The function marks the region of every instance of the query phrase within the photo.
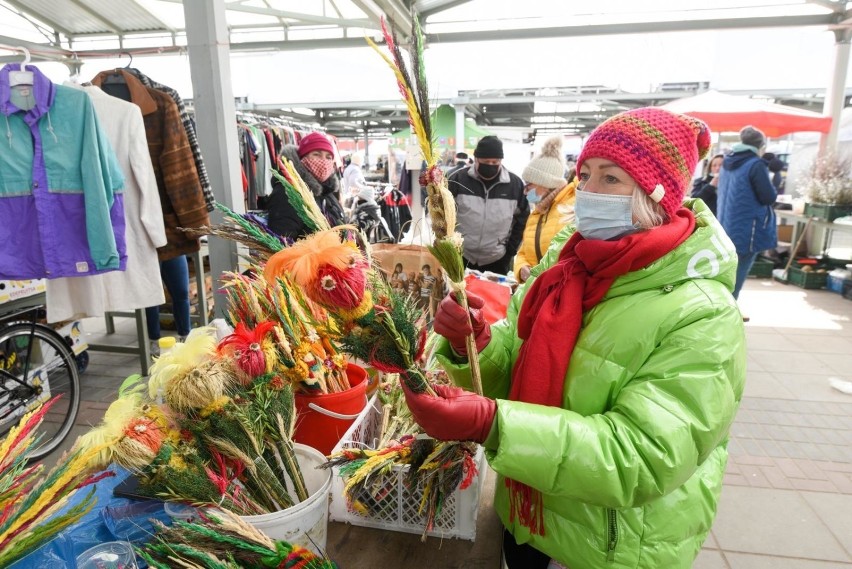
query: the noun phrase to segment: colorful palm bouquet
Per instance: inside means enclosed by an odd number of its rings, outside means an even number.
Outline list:
[[[387,27],[382,17],[382,31],[390,56],[384,54],[376,44],[367,36],[366,41],[383,59],[393,71],[403,101],[406,105],[410,126],[417,139],[427,167],[421,172],[419,183],[426,191],[430,221],[435,238],[429,249],[445,271],[456,300],[464,309],[468,308],[465,290],[462,236],[456,232],[456,209],[455,202],[447,187],[447,180],[438,164],[439,154],[435,149],[434,134],[432,130],[428,87],[423,56],[425,40],[418,18],[414,16],[412,24],[412,34],[413,44],[410,53],[410,73],[394,30]],[[475,339],[472,333],[466,339],[472,383],[476,394],[483,394]]]
[[[107,410],[102,424],[83,437],[86,446],[103,448],[93,463],[98,467],[114,462],[134,472],[138,478],[140,494],[164,500],[184,502],[199,506],[218,506],[244,516],[283,510],[308,497],[295,454],[292,438],[295,422],[293,386],[282,377],[273,350],[262,350],[272,336],[272,326],[244,330],[258,341],[249,345],[239,331],[225,338],[217,345],[212,328],[195,329],[186,339],[156,361],[147,387],[138,376],[130,377],[121,388],[118,399]]]
[[[53,469],[45,475],[43,464],[29,465],[27,456],[39,443],[38,429],[45,415],[56,400],[55,398],[23,416],[18,425],[10,430],[0,445],[0,567],[5,567],[38,548],[64,529],[80,520],[93,506],[96,500],[93,489],[74,505],[69,507],[69,502],[79,490],[98,481],[111,473],[93,474],[93,470],[88,466],[91,456],[98,452],[97,448],[86,451],[78,449],[64,455]]]
[[[332,561],[315,555],[307,549],[281,541],[272,540],[236,516],[226,511],[218,513],[207,513],[200,521],[193,523],[178,521],[169,527],[155,521],[156,532],[154,539],[143,547],[136,548],[137,553],[154,569],[169,569],[176,567],[191,569],[281,568],[304,569],[336,569],[337,565]]]

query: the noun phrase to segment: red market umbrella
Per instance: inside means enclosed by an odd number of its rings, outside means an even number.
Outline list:
[[[761,130],[769,137],[776,137],[794,132],[808,131],[828,132],[831,126],[832,118],[820,114],[787,106],[764,102],[740,96],[728,95],[713,90],[694,96],[675,100],[662,106],[662,108],[701,119],[715,132],[737,132],[746,125],[751,125]]]

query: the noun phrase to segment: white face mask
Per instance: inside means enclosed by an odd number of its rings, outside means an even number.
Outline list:
[[[586,239],[608,240],[622,237],[638,230],[638,226],[632,220],[633,196],[601,194],[584,191],[576,191],[575,211],[577,231]]]

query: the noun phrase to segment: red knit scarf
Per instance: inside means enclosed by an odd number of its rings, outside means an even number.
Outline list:
[[[641,269],[673,250],[687,239],[694,230],[695,220],[691,211],[681,207],[669,223],[649,230],[632,234],[616,241],[586,240],[576,232],[562,249],[557,263],[539,276],[528,290],[517,320],[518,335],[523,341],[513,372],[513,381],[509,399],[543,405],[561,407],[563,403],[563,389],[568,366],[582,323],[582,314],[595,306],[605,295],[616,278],[627,273]],[[540,492],[518,481],[507,479],[506,483],[511,492],[510,521],[518,516],[522,525],[528,527],[531,533],[544,535],[543,505]]]

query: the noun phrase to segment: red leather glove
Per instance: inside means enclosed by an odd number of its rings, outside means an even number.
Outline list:
[[[482,444],[488,436],[493,424],[496,412],[496,404],[494,400],[470,392],[458,387],[439,385],[432,386],[438,395],[434,396],[424,393],[417,394],[409,390],[405,383],[401,381],[407,404],[418,424],[426,433],[437,440],[454,441],[475,441]]]
[[[467,312],[456,301],[454,293],[450,293],[440,302],[435,316],[433,325],[434,331],[447,339],[455,352],[460,355],[467,356],[466,337],[473,331],[475,335],[477,352],[481,352],[488,344],[491,338],[490,326],[486,322],[481,310],[485,303],[482,298],[469,292],[467,297],[472,328],[468,321]]]

